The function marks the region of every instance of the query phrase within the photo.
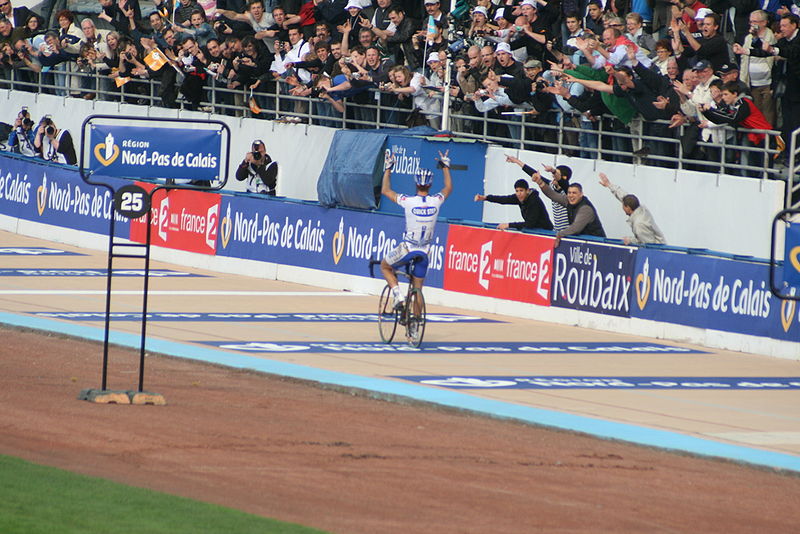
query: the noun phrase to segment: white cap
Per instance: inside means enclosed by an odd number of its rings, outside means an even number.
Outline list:
[[[697,20],[705,18],[705,17],[714,13],[712,9],[706,8],[702,8],[698,9],[695,16],[695,20]]]
[[[536,6],[535,2],[532,0],[523,0],[520,4],[520,6],[525,5],[529,5],[535,8]]]
[[[512,54],[512,52],[509,44],[505,42],[500,42],[499,44],[498,42],[496,49],[495,48],[495,53],[503,53]]]
[[[351,8],[358,8],[359,10],[364,9],[359,1],[360,0],[349,0],[347,4],[344,9],[348,10]]]
[[[430,5],[438,3],[440,3],[440,0],[424,0],[424,5]]]
[[[431,52],[428,57],[427,59],[427,63],[428,63],[435,61],[440,61],[439,53],[437,52]]]
[[[485,7],[481,6],[476,6],[473,10],[473,15],[477,13],[480,13],[484,15],[484,16],[488,18],[488,13]]]
[[[505,8],[498,8],[495,13],[494,18],[494,20],[497,20],[504,17],[504,14]]]

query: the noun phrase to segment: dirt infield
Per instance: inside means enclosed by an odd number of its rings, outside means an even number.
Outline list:
[[[100,348],[97,344],[21,330],[0,329],[4,340],[0,353],[0,453],[91,475],[343,533],[517,532],[794,532],[800,519],[800,478],[715,460],[706,460],[424,406],[387,402],[271,377],[165,357],[149,357],[147,388],[166,396],[167,407],[97,405],[75,399],[82,388],[99,387]],[[136,353],[114,349],[108,387],[123,389],[136,385]]]

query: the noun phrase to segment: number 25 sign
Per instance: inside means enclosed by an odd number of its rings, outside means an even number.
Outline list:
[[[138,218],[145,214],[150,208],[150,197],[147,191],[138,185],[129,184],[124,186],[117,190],[114,196],[114,208],[122,216],[132,219]]]

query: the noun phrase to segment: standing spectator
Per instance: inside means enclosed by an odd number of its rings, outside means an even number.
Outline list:
[[[591,0],[587,5],[587,13],[584,19],[584,28],[596,35],[601,35],[604,29],[603,20],[603,14],[604,14],[602,6],[599,0]]]
[[[263,0],[250,0],[247,4],[246,12],[240,13],[224,9],[217,9],[217,12],[233,22],[241,22],[249,24],[255,33],[255,38],[263,41],[272,53],[273,48],[269,41],[275,41],[275,36],[276,28],[274,28],[275,20],[271,12],[267,13],[264,9],[264,4]],[[220,31],[218,27],[217,31]]]
[[[608,188],[621,203],[624,213],[628,216],[627,221],[633,232],[633,237],[628,236],[623,237],[623,241],[626,245],[631,244],[635,244],[639,245],[649,243],[666,244],[666,240],[663,234],[655,222],[651,213],[644,205],[640,204],[639,199],[634,195],[626,193],[621,187],[610,182],[606,174],[601,172],[599,175],[599,183],[604,187]]]
[[[781,18],[779,23],[780,33],[780,38],[774,46],[764,43],[763,50],[768,54],[779,58],[781,70],[781,76],[777,79],[778,85],[774,96],[780,99],[782,110],[782,136],[787,143],[791,143],[791,133],[800,126],[800,37],[798,37],[798,26],[800,26],[800,18],[794,14],[784,14]]]
[[[256,140],[252,142],[251,151],[247,152],[244,159],[237,168],[235,176],[238,181],[246,181],[246,192],[262,194],[273,196],[276,194],[276,175],[267,174],[267,167],[272,161],[271,157],[266,153],[264,141]]]
[[[44,19],[37,14],[33,12],[26,6],[17,7],[13,7],[11,0],[3,0],[3,4],[0,4],[0,15],[8,19],[14,28],[17,28],[26,26],[31,16],[35,16],[38,21],[38,28],[45,28],[46,26]]]
[[[734,127],[740,126],[748,129],[767,130],[773,130],[773,125],[767,121],[751,99],[741,92],[739,84],[735,82],[728,82],[722,86],[721,97],[724,105],[702,109],[704,116],[716,124],[727,124]],[[759,170],[768,166],[769,162],[761,153],[750,150],[744,150],[742,154],[742,163],[757,169],[755,173],[749,168],[747,172],[751,175],[758,177]],[[764,143],[767,136],[763,133],[749,132],[741,138],[741,144],[746,147],[757,148],[764,148]]]
[[[414,53],[412,40],[419,23],[413,19],[407,16],[402,8],[395,5],[389,9],[388,14],[391,26],[385,30],[381,30],[376,26],[367,25],[380,39],[386,43],[388,51],[396,65],[406,65],[413,71],[420,67]],[[393,31],[389,30],[394,27]]]
[[[554,167],[547,165],[543,165],[543,169],[552,175],[550,181],[542,176],[542,180],[550,185],[553,191],[562,196],[566,197],[566,193],[569,186],[569,181],[572,175],[572,170],[569,166],[561,165]],[[551,207],[553,215],[553,220],[554,228],[555,232],[565,229],[569,224],[568,214],[565,206],[558,202],[551,200]],[[529,166],[529,171],[534,171]],[[528,175],[533,176],[532,172]]]
[[[205,46],[209,39],[216,38],[217,36],[212,26],[206,22],[205,15],[202,10],[198,9],[192,12],[189,19],[190,24],[187,28],[176,24],[173,28],[182,33],[192,36],[198,45],[202,47]]]
[[[625,35],[628,39],[638,46],[646,50],[647,55],[652,58],[655,52],[656,46],[656,41],[650,34],[645,31],[644,22],[641,14],[636,12],[632,12],[627,14],[625,18],[627,31]]]
[[[174,24],[188,29],[191,25],[191,14],[198,10],[204,13],[203,9],[197,1],[193,0],[177,0],[178,2],[174,14]]]
[[[518,205],[523,218],[523,222],[503,223],[499,224],[497,228],[503,230],[510,228],[517,229],[537,229],[552,230],[553,226],[538,192],[530,188],[528,182],[523,179],[518,179],[514,185],[515,193],[510,195],[486,195],[476,194],[474,198],[475,202],[486,201],[499,204],[512,205]],[[533,170],[526,166],[518,159],[506,154],[506,161],[520,165],[526,173]]]
[[[733,46],[733,52],[740,56],[740,79],[748,85],[755,104],[770,123],[776,125],[776,112],[772,89],[772,71],[776,58],[772,56],[765,56],[763,52],[763,42],[774,46],[777,40],[768,23],[768,12],[761,10],[751,12],[749,19],[750,29],[741,45],[737,42]]]
[[[705,15],[702,19],[700,30],[702,35],[701,39],[696,39],[689,27],[682,21],[678,21],[678,26],[698,61],[705,60],[709,61],[715,70],[724,64],[729,62],[728,45],[723,35],[719,31],[721,17],[717,14],[712,12]]]
[[[606,235],[596,210],[590,200],[584,195],[582,186],[578,183],[573,183],[568,186],[566,197],[554,191],[542,178],[539,173],[535,172],[532,177],[547,197],[565,207],[568,215],[569,225],[556,233],[555,247],[559,246],[562,237],[582,234],[605,238]]]

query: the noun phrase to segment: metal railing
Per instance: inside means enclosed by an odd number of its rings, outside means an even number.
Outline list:
[[[724,127],[724,140],[720,144],[698,141],[696,153],[686,154],[681,140],[685,132],[685,126],[669,129],[666,121],[644,121],[635,118],[628,129],[612,116],[604,116],[590,124],[581,125],[579,117],[555,110],[540,114],[515,113],[509,116],[497,112],[461,113],[450,109],[450,129],[459,136],[499,144],[507,147],[602,160],[707,172],[715,174],[723,173],[765,179],[784,179],[797,173],[797,131],[787,141],[789,167],[774,163],[779,151],[769,142],[781,133],[775,130],[752,130]],[[277,91],[253,93],[261,113],[254,113],[249,106],[250,94],[247,89],[229,89],[212,81],[205,86],[202,100],[196,111],[241,117],[286,120],[346,129],[371,128],[404,128],[411,109],[391,104],[392,99],[371,88],[369,103],[354,103],[347,99],[342,100],[344,112],[340,113],[318,97],[294,96],[279,88],[286,83],[279,79]],[[149,106],[163,106],[162,86],[159,80],[135,78],[118,88],[109,76],[78,71],[71,66],[45,73],[16,68],[0,83],[0,87],[22,91],[88,98]],[[749,132],[766,134],[760,146],[747,146],[738,142]],[[800,196],[800,185],[787,180],[787,208],[791,205],[792,195]],[[179,94],[174,107],[189,109],[193,106]],[[441,111],[424,113],[432,118],[441,120]]]

